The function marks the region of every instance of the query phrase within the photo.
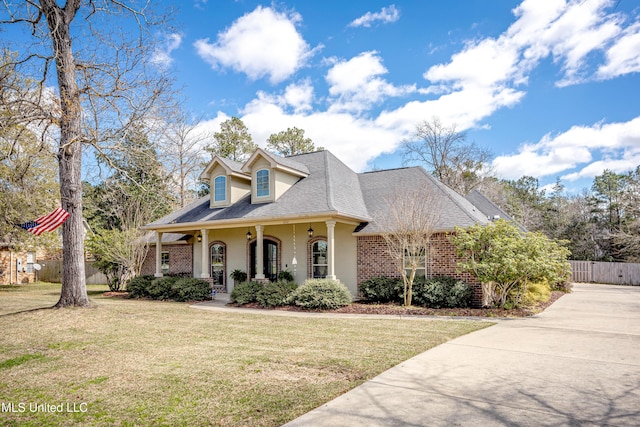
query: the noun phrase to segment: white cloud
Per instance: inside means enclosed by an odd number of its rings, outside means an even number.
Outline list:
[[[636,168],[640,163],[640,116],[626,122],[605,124],[599,123],[589,126],[574,126],[565,132],[554,136],[547,134],[537,143],[522,146],[517,154],[500,156],[494,159],[493,165],[497,173],[503,178],[514,179],[524,175],[539,177],[552,176],[580,167],[580,171],[563,175],[561,178],[571,181],[581,178],[591,178],[602,173],[603,169],[610,169],[616,172],[623,172]],[[593,163],[593,158],[600,158]]]
[[[395,6],[396,5],[392,5],[388,7],[383,7],[380,12],[373,13],[369,12],[351,22],[348,26],[351,27],[371,27],[372,24],[379,21],[385,24],[390,23],[396,22],[400,17],[400,13]]]
[[[383,153],[388,153],[393,151],[401,137],[396,131],[384,128],[377,125],[369,119],[357,118],[350,114],[335,112],[288,113],[271,99],[260,97],[250,102],[242,112],[242,119],[249,129],[255,141],[261,146],[265,146],[267,138],[272,134],[294,126],[305,130],[305,136],[310,137],[315,144],[322,146],[330,151],[353,169],[359,171],[365,170],[369,161]]]
[[[425,95],[440,95],[437,99],[409,102],[399,108],[381,113],[378,123],[387,127],[412,128],[417,121],[437,114],[444,122],[455,123],[462,129],[479,126],[482,120],[501,108],[515,106],[524,96],[530,73],[543,59],[552,57],[555,62],[562,64],[563,75],[557,84],[563,86],[577,83],[587,78],[585,63],[587,56],[595,51],[602,52],[613,44],[608,53],[611,69],[602,69],[601,74],[611,73],[613,69],[631,72],[640,66],[640,50],[636,45],[640,40],[636,39],[637,25],[632,25],[623,31],[621,15],[605,14],[604,10],[613,3],[609,0],[578,1],[548,0],[544,1],[524,0],[513,12],[517,19],[506,31],[496,38],[486,38],[468,41],[462,50],[452,55],[449,62],[430,66],[422,76],[433,85],[418,92]]]
[[[402,96],[416,91],[415,85],[407,86],[394,86],[378,76],[386,74],[387,70],[382,64],[382,60],[375,51],[361,53],[357,56],[346,61],[338,61],[330,68],[325,77],[328,84],[332,104],[329,110],[332,112],[349,111],[356,113],[370,109],[374,105],[389,97]]]
[[[640,22],[636,22],[635,24],[627,28],[622,37],[620,37],[606,53],[606,63],[600,66],[597,72],[597,76],[601,79],[611,79],[626,74],[636,72],[640,72]]]
[[[329,95],[317,95],[311,79],[300,80],[272,93],[261,92],[241,110],[242,118],[257,142],[264,146],[269,135],[294,126],[303,129],[314,142],[328,148],[355,170],[362,170],[378,155],[395,151],[400,141],[414,132],[416,123],[436,115],[445,123],[455,123],[460,130],[483,126],[482,121],[500,109],[513,107],[523,99],[531,72],[544,60],[552,59],[561,69],[558,87],[587,80],[611,78],[627,73],[640,71],[640,22],[626,24],[621,14],[604,13],[614,4],[609,0],[570,1],[554,0],[525,0],[513,12],[516,20],[499,36],[468,41],[462,50],[452,55],[448,62],[428,67],[423,76],[432,86],[418,89],[416,85],[398,86],[391,82],[381,56],[377,51],[363,52],[349,59],[329,58],[325,77]],[[640,146],[640,117],[627,122],[576,126],[559,135],[545,135],[539,142],[521,146],[517,153],[496,158],[494,166],[503,177],[516,179],[525,174],[538,177],[564,175],[563,179],[569,180],[600,173],[603,167],[630,169],[629,162],[639,164],[640,154],[631,148]],[[268,77],[273,84],[290,77],[313,53],[294,27],[301,19],[298,15],[278,13],[269,8],[259,8],[240,18],[213,43],[201,39],[196,44],[201,55],[215,67],[229,67],[245,73],[252,79]],[[390,7],[377,14],[369,13],[352,22],[351,26],[368,26],[375,22],[387,22],[382,17]],[[411,94],[411,99],[400,99],[401,105],[374,115],[374,107],[391,97],[405,97]],[[327,106],[320,110],[318,102],[325,102]]]
[[[164,43],[160,44],[154,51],[151,58],[151,62],[160,68],[165,69],[169,67],[173,63],[173,59],[170,54],[175,50],[179,48],[182,42],[182,35],[177,33],[171,33],[173,34],[166,35]]]
[[[258,6],[253,12],[246,14],[238,19],[225,31],[218,34],[216,42],[212,43],[207,39],[197,40],[194,44],[199,56],[207,62],[215,69],[219,67],[228,67],[238,72],[245,73],[250,79],[255,80],[265,77],[273,84],[279,83],[288,78],[304,65],[308,59],[314,52],[296,29],[296,24],[303,20],[298,13],[280,13],[271,8]]]
[[[306,79],[298,83],[293,83],[288,85],[281,94],[272,94],[262,91],[257,92],[257,99],[251,102],[258,102],[264,104],[272,104],[275,106],[291,113],[299,113],[312,110],[313,106],[314,93],[314,89],[309,80]]]

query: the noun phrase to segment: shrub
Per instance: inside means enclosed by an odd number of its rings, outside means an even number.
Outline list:
[[[551,295],[551,288],[549,283],[545,280],[539,282],[529,283],[524,293],[517,302],[516,306],[521,306],[528,307],[536,305],[537,303],[544,302],[548,301]]]
[[[287,299],[292,292],[296,290],[297,286],[293,281],[278,281],[266,284],[257,292],[256,300],[262,307],[272,307],[286,305]]]
[[[296,305],[306,309],[335,309],[350,304],[352,299],[349,291],[344,285],[337,281],[328,279],[308,279],[303,284],[290,294],[287,300],[288,303]]]
[[[257,301],[257,294],[262,288],[264,286],[256,282],[242,282],[235,286],[233,290],[230,295],[230,302],[240,304],[245,304],[252,303]]]
[[[403,284],[402,280],[398,278],[380,277],[376,277],[362,282],[359,289],[361,296],[369,301],[381,303],[394,302],[403,302]]]
[[[195,278],[179,278],[172,286],[173,299],[180,302],[187,301],[202,301],[211,299],[211,287],[208,282]]]
[[[470,285],[463,281],[457,280],[449,289],[449,294],[447,298],[447,307],[456,307],[463,308],[470,307],[472,303],[473,299],[473,289]]]
[[[148,290],[149,284],[156,278],[152,275],[144,275],[132,278],[127,284],[126,288],[128,292],[130,298],[140,298],[149,297]]]
[[[413,285],[413,301],[418,305],[433,308],[442,308],[467,307],[471,305],[473,293],[472,289],[469,284],[452,277],[443,276],[430,279],[426,279],[423,277],[416,278]]]
[[[160,300],[165,300],[174,299],[174,295],[173,286],[179,279],[175,277],[159,277],[161,278],[156,278],[148,285],[147,290],[148,296],[153,299]]]

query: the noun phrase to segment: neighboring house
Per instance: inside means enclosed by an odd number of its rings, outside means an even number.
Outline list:
[[[56,233],[60,242],[53,247],[45,247],[45,245],[38,245],[33,248],[25,250],[16,250],[16,244],[8,240],[0,240],[0,284],[7,284],[30,283],[39,280],[55,282],[61,282],[62,258],[62,247],[61,228],[59,228],[53,232]],[[85,239],[94,232],[84,218],[83,221],[84,235]],[[93,273],[96,277],[92,279],[91,283],[106,283],[98,274]]]
[[[30,250],[16,250],[12,243],[5,241],[0,241],[0,284],[4,285],[26,283],[30,283],[37,280],[37,274],[36,265],[43,255],[42,251]]]
[[[258,149],[246,162],[240,163],[215,156],[200,177],[210,183],[210,194],[144,227],[156,232],[156,237],[143,268],[143,274],[184,274],[209,280],[217,290],[231,292],[233,285],[229,274],[237,269],[247,272],[249,278],[260,280],[275,279],[283,269],[291,272],[298,283],[313,277],[339,279],[356,297],[359,283],[367,279],[383,275],[399,276],[387,253],[378,220],[388,201],[400,188],[430,187],[439,199],[440,219],[420,274],[457,276],[473,284],[478,285],[476,278],[457,272],[455,250],[445,235],[455,227],[491,223],[486,215],[463,197],[441,183],[420,167],[415,167],[359,173],[353,171],[327,150],[287,157],[283,157]],[[480,285],[476,287],[478,302],[481,297]]]

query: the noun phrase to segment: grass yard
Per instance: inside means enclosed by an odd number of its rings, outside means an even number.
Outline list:
[[[489,326],[486,322],[414,319],[327,319],[212,312],[189,308],[188,304],[108,298],[101,295],[107,287],[89,286],[89,293],[96,307],[87,309],[31,310],[56,304],[59,294],[59,284],[28,284],[16,286],[0,286],[0,425],[41,426],[73,425],[268,426],[281,425],[345,392],[406,359],[453,338]]]

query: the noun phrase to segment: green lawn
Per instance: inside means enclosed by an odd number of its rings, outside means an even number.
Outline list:
[[[408,358],[455,337],[491,325],[484,322],[416,319],[327,319],[212,312],[189,308],[188,304],[108,298],[102,296],[103,287],[88,287],[95,307],[86,309],[37,310],[33,308],[52,306],[57,300],[60,285],[44,284],[0,286],[0,425],[54,426],[63,425],[170,425],[273,426],[280,425],[326,402]]]

